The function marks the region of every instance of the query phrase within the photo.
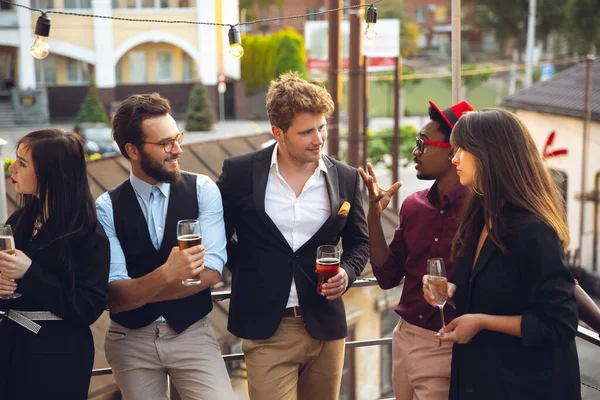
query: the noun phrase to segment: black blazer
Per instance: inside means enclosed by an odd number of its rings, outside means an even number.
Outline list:
[[[70,286],[65,278],[56,273],[57,261],[56,248],[49,244],[50,238],[44,228],[28,243],[16,243],[17,248],[25,252],[32,260],[32,264],[23,278],[18,283],[17,291],[23,296],[14,300],[0,300],[0,308],[27,311],[49,311],[64,319],[63,321],[35,321],[43,327],[37,335],[9,320],[4,320],[0,325],[0,399],[25,399],[58,398],[71,400],[86,399],[94,360],[94,344],[89,325],[95,322],[106,308],[106,302],[110,257],[109,242],[99,222],[95,231],[86,233],[72,239],[71,246],[76,269],[74,287]],[[6,223],[14,224],[16,218],[14,213]]]
[[[580,399],[579,363],[574,339],[578,324],[577,305],[574,295],[574,281],[564,262],[562,247],[554,230],[532,215],[507,204],[502,212],[508,227],[501,236],[508,253],[505,257],[489,238],[484,243],[474,269],[471,268],[480,231],[472,237],[465,257],[458,258],[455,277],[457,288],[455,296],[458,315],[469,313],[480,313],[494,315],[522,315],[521,338],[486,330],[480,331],[468,344],[454,344],[453,349],[450,399],[517,400],[521,399],[568,400]]]
[[[224,205],[224,216],[228,241],[228,266],[233,276],[228,328],[236,336],[249,339],[267,339],[276,332],[286,307],[293,275],[295,280],[300,306],[308,332],[318,340],[330,340],[344,338],[347,334],[345,309],[341,298],[330,301],[316,294],[316,247],[325,244],[337,244],[341,236],[343,245],[341,264],[349,277],[348,289],[362,271],[368,259],[368,233],[359,184],[359,175],[356,169],[326,156],[322,157],[327,167],[326,179],[331,211],[330,217],[310,240],[295,252],[290,247],[284,237],[265,211],[265,193],[274,145],[265,149],[225,160],[222,173],[217,183],[221,191]],[[338,211],[345,200],[351,205],[348,215],[339,215]]]

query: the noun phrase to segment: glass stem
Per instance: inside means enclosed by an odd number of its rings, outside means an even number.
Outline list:
[[[445,326],[444,311],[443,313],[444,306],[442,305],[443,306],[438,306],[440,310],[441,317],[442,323],[442,328],[446,327]]]

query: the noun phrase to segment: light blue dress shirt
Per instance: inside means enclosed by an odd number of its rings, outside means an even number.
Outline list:
[[[202,237],[205,248],[205,267],[215,270],[222,274],[223,268],[227,260],[225,230],[221,194],[216,184],[208,177],[204,175],[197,175],[197,193],[199,213],[198,219],[200,223]],[[164,234],[170,191],[170,183],[161,183],[151,185],[130,174],[130,181],[147,222],[150,236],[155,248],[160,248]],[[109,194],[107,191],[97,199],[96,204],[97,216],[109,239],[111,252],[109,282],[122,279],[131,279],[128,272],[124,253],[115,231],[112,202]],[[149,215],[153,216],[149,221]]]

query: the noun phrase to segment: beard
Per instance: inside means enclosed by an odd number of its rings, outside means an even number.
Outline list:
[[[179,181],[181,177],[181,171],[179,165],[180,164],[176,164],[176,168],[174,171],[170,171],[166,170],[164,163],[171,160],[179,158],[178,156],[170,156],[164,159],[162,162],[153,160],[142,151],[141,154],[141,159],[140,166],[143,172],[154,179],[160,182],[167,183],[175,183]]]

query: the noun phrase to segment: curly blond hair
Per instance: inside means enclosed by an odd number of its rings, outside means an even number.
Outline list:
[[[278,79],[271,81],[266,97],[266,106],[267,112],[271,125],[276,126],[286,132],[292,122],[295,115],[301,113],[308,113],[330,117],[334,110],[334,104],[332,98],[325,88],[309,82],[301,78],[297,72],[288,72],[279,76]]]

